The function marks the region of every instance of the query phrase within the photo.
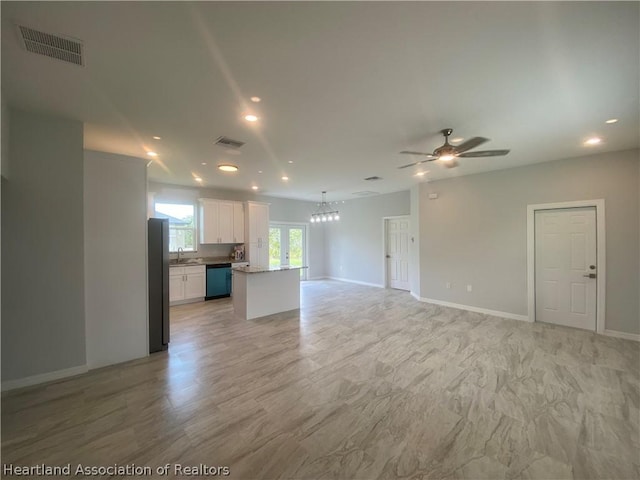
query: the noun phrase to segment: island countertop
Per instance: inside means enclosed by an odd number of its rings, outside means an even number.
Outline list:
[[[244,267],[233,267],[232,270],[236,272],[249,273],[247,274],[260,273],[277,272],[281,271],[294,270],[298,270],[308,268],[307,266],[298,267],[296,266],[289,266],[269,267],[249,266]]]

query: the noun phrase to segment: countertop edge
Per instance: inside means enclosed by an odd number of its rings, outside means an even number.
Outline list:
[[[284,267],[268,268],[252,267],[232,267],[232,271],[237,272],[248,274],[265,273],[272,273],[285,271],[305,269],[309,267],[305,266],[299,267]]]
[[[170,261],[169,267],[184,267],[199,266],[220,265],[230,264],[233,267],[234,264],[243,264],[248,262],[244,260],[218,259],[214,258],[210,259],[205,258],[200,261],[196,262],[191,262],[171,263]]]

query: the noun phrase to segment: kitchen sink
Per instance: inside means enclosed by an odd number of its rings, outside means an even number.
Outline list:
[[[201,259],[185,259],[178,261],[173,259],[170,263],[171,266],[184,266],[197,265],[201,265],[203,264]]]

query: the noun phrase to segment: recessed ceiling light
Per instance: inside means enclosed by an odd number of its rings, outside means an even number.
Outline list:
[[[197,182],[202,182],[202,178],[200,177],[194,177],[194,180]]]
[[[257,115],[249,114],[244,116],[244,119],[250,122],[256,122],[258,119]]]
[[[614,118],[610,119],[609,119],[604,123],[609,124],[613,124],[618,122],[618,119]]]
[[[251,188],[253,189],[251,190],[258,190],[259,187],[255,185],[254,184]]]
[[[147,154],[148,156],[155,157],[159,155],[156,152],[152,151],[148,151]]]
[[[206,162],[202,162],[201,165],[205,166],[208,164]]]
[[[294,162],[290,160],[288,162],[289,164],[293,164]]]
[[[250,99],[251,101],[255,103],[259,103],[261,100],[261,98],[256,96],[252,96]]]
[[[222,171],[229,172],[234,172],[238,171],[238,167],[236,165],[232,164],[220,164],[219,166],[218,164],[218,169]]]
[[[280,178],[284,181],[288,181],[289,179],[289,177],[287,176],[283,176]]]
[[[427,175],[425,174],[429,172],[424,172],[424,171],[422,172],[418,172],[413,176],[423,177],[421,176]]]
[[[583,143],[586,145],[596,145],[602,142],[601,138],[597,137],[593,137],[591,138],[590,138]]]
[[[465,139],[462,137],[455,137],[457,138],[453,138],[452,137],[451,142],[456,143],[461,142]]]
[[[259,170],[258,173],[261,174],[264,172],[261,170]]]
[[[159,136],[153,136],[152,138],[156,140],[160,140],[162,138]]]

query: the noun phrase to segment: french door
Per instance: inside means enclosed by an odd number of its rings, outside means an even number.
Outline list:
[[[269,240],[269,267],[283,266],[298,267],[307,266],[306,237],[306,225],[302,224],[280,224],[270,223]],[[302,280],[306,280],[307,276],[307,269],[300,269],[300,275]]]

